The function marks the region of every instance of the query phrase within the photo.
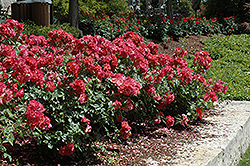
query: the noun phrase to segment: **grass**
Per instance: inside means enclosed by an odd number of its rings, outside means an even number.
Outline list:
[[[237,166],[249,166],[250,164],[250,146],[249,146],[245,153],[242,157],[240,161]]]
[[[249,59],[250,53],[250,35],[243,34],[241,35],[235,35],[227,36],[223,37],[215,36],[210,40],[203,41],[205,45],[203,49],[208,51],[214,60],[208,74],[210,77],[216,80],[220,79],[224,81],[228,85],[229,89],[228,91],[228,95],[222,97],[227,99],[234,100],[250,100],[250,57]],[[250,165],[250,145],[242,157],[238,165],[239,166],[246,166]]]
[[[223,37],[215,36],[210,40],[203,41],[205,45],[203,49],[208,51],[213,59],[213,63],[210,69],[209,68],[208,76],[216,80],[222,79],[228,85],[229,89],[227,95],[222,97],[232,100],[250,100],[250,57],[249,59],[250,51],[250,35],[244,34],[241,35],[232,35]]]

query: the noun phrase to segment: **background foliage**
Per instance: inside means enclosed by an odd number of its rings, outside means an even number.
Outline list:
[[[195,13],[193,9],[192,8],[192,1],[190,0],[182,0],[176,1],[174,0],[173,2],[173,6],[174,14],[178,15],[182,15],[186,17],[192,15],[196,14]]]
[[[27,36],[31,36],[32,34],[38,36],[45,36],[43,37],[48,38],[48,32],[52,30],[57,29],[57,30],[62,29],[68,33],[70,33],[76,38],[78,38],[80,34],[80,30],[73,27],[71,27],[69,23],[64,23],[60,24],[58,23],[49,25],[49,27],[38,25],[31,21],[27,21],[23,23],[24,27],[24,31],[23,31]]]
[[[131,12],[131,10],[128,6],[128,2],[127,4],[126,0],[118,0],[120,1],[114,0],[79,0],[79,11],[81,11],[93,13],[99,15],[102,13],[105,13],[109,15],[118,14],[122,14],[126,13]],[[59,17],[60,19],[60,16],[63,16],[68,14],[69,6],[69,0],[53,0],[53,4],[55,12],[55,15]]]
[[[246,21],[246,10],[244,10],[244,6],[246,2],[247,4],[247,0],[222,0],[224,1],[218,0],[207,0],[205,4],[206,10],[205,8],[205,13],[204,13],[206,17],[216,16],[221,17],[225,17],[234,16],[238,18],[242,21]]]

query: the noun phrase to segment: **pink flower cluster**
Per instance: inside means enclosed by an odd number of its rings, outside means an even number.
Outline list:
[[[170,115],[166,117],[166,125],[168,128],[174,125],[175,121],[173,116],[172,118]]]
[[[165,116],[164,115],[164,113],[163,112],[159,112],[156,116],[156,117],[153,122],[155,123],[153,124],[160,124],[161,122],[161,117]]]
[[[67,63],[67,71],[71,74],[72,74],[76,77],[78,77],[78,73],[79,73],[81,69],[79,65],[74,61],[71,61]]]
[[[123,134],[123,138],[125,139],[129,138],[132,134],[131,132],[132,128],[131,128],[126,120],[126,118],[124,118],[120,115],[117,115],[116,120],[117,122],[121,122],[121,126],[122,128],[120,130],[121,134]]]
[[[187,125],[187,123],[189,120],[187,116],[188,115],[182,114],[182,118],[180,122],[181,125]]]
[[[0,25],[0,37],[1,35],[0,42],[1,42],[9,38],[10,38],[17,41],[21,42],[22,40],[26,38],[26,37],[27,36],[22,33],[24,25],[20,23],[17,22],[19,21],[11,20],[6,20],[6,22]]]
[[[41,129],[47,130],[52,127],[51,122],[50,124],[50,120],[46,115],[45,117],[43,113],[45,110],[43,106],[40,102],[35,100],[31,100],[26,108],[25,115],[27,118],[27,123],[32,129],[36,127],[39,127]]]
[[[197,108],[196,111],[197,114],[199,119],[203,119],[202,118],[203,113],[201,108]]]
[[[165,108],[167,104],[169,104],[173,101],[175,97],[173,93],[172,95],[170,91],[169,91],[167,92],[166,92],[164,96],[163,95],[164,100],[161,100],[160,103],[157,108],[160,110]]]
[[[220,80],[216,82],[215,82],[214,86],[211,87],[213,88],[209,87],[209,82],[205,81],[204,84],[206,87],[207,85],[206,91],[208,91],[207,93],[203,95],[203,100],[205,101],[209,101],[210,98],[212,102],[213,101],[217,101],[218,99],[217,95],[216,94],[216,93],[221,92],[226,93],[228,89],[228,86],[227,85],[223,85],[224,83],[224,81]],[[210,78],[210,85],[213,81],[212,78],[211,80]]]
[[[56,29],[52,31],[49,31],[48,36],[50,37],[47,41],[49,45],[51,45],[55,47],[59,47],[64,46],[66,50],[67,49],[71,49],[73,45],[73,43],[75,40],[75,39],[72,34],[68,33],[67,33],[63,30],[62,29],[56,30]]]
[[[127,96],[131,95],[135,95],[135,96],[140,94],[141,85],[134,79],[129,77],[125,77],[123,74],[119,73],[116,73],[111,75],[111,79],[110,81],[116,85],[118,86],[118,92],[121,94],[127,95]]]
[[[169,114],[165,119],[166,119],[165,123],[168,128],[173,126],[175,122],[175,120],[173,116],[172,118]],[[153,122],[155,123],[153,124],[160,124],[161,122],[161,118],[164,117],[164,113],[160,111],[156,116],[156,117]]]
[[[85,117],[84,116],[81,120],[81,122],[83,122],[87,124],[86,128],[84,132],[86,135],[86,133],[90,133],[92,128],[92,126],[90,126],[90,120]]]
[[[209,57],[209,55],[208,51],[201,51],[201,50],[195,53],[195,59],[194,57],[193,61],[196,66],[198,64],[201,68],[200,70],[203,72],[205,71],[201,70],[202,69],[208,70],[210,68],[212,59],[213,58]]]
[[[121,134],[123,134],[123,138],[126,139],[130,137],[131,136],[131,132],[132,128],[128,125],[128,122],[124,121],[123,121],[121,125],[122,128],[120,130]]]
[[[0,82],[0,105],[3,105],[1,104],[6,103],[11,100],[14,96],[13,91],[11,89],[7,88],[7,86],[2,82]]]

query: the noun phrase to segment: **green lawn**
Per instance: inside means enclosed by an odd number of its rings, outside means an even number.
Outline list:
[[[209,70],[208,75],[215,80],[219,80],[220,79],[224,81],[228,85],[229,89],[226,98],[232,100],[250,100],[250,57],[249,59],[250,53],[250,34],[243,34],[241,35],[233,35],[222,37],[214,36],[211,40],[203,41],[205,43],[204,50],[208,51],[213,59],[211,68]]]
[[[228,85],[229,89],[227,95],[221,97],[225,99],[236,100],[250,100],[250,41],[250,35],[243,34],[241,35],[234,35],[222,37],[218,37],[214,36],[211,40],[203,41],[205,44],[204,50],[208,51],[213,59],[213,63],[207,74],[215,80],[221,79]],[[250,145],[247,150],[239,162],[238,166],[250,166]]]
[[[250,164],[250,145],[245,153],[242,157],[238,165],[236,166],[249,166]]]

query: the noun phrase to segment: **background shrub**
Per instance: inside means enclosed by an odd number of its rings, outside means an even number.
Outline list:
[[[48,38],[48,32],[52,30],[57,29],[57,30],[62,29],[66,31],[67,33],[71,33],[75,38],[78,38],[80,34],[80,30],[73,27],[71,27],[69,23],[65,23],[59,24],[60,23],[54,24],[49,25],[49,27],[38,25],[31,21],[28,21],[23,23],[24,27],[24,31],[23,31],[27,36],[31,36],[32,34],[38,36],[45,36],[43,37]]]
[[[160,14],[151,14],[147,12],[132,13],[119,15],[112,15],[110,16],[105,13],[99,15],[92,13],[87,13],[81,10],[80,15],[80,24],[79,28],[83,31],[83,34],[100,35],[108,39],[108,40],[112,40],[119,36],[128,31],[132,31],[137,33],[147,38],[154,39],[161,41],[168,42],[174,38],[176,41],[180,37],[184,37],[187,35],[198,35],[219,34],[221,33],[226,35],[233,34],[237,34],[242,32],[243,28],[237,23],[237,19],[233,16],[224,18],[221,22],[215,17],[208,19],[206,17],[198,18],[193,16],[187,17],[182,16],[174,18],[176,20],[170,20],[167,16]]]
[[[103,13],[105,13],[109,15],[118,14],[122,14],[130,12],[132,12],[131,8],[128,7],[128,2],[127,4],[126,0],[118,0],[120,1],[112,0],[79,0],[79,11],[83,11],[89,13],[91,13],[99,15]],[[67,22],[67,16],[69,9],[69,0],[53,0],[54,11],[55,13],[56,18],[60,20],[62,22]]]
[[[195,14],[194,10],[192,8],[192,2],[189,0],[180,0],[177,2],[178,1],[173,1],[173,5],[174,13],[178,15],[182,15],[186,17],[190,16]]]
[[[109,40],[113,40],[117,37],[125,33],[125,32],[132,31],[137,33],[141,35],[147,36],[147,31],[139,21],[134,15],[135,14],[130,14],[114,15],[110,16],[104,13],[99,15],[92,13],[87,13],[81,10],[80,15],[80,24],[79,28],[82,30],[84,35],[86,35],[90,34],[94,36],[96,35],[100,35],[104,37]]]
[[[205,13],[204,13],[206,17],[216,16],[219,17],[227,17],[234,16],[240,19],[241,22],[245,21],[246,17],[246,11],[244,10],[244,6],[247,1],[248,0],[222,0],[224,1],[218,0],[207,0],[206,5]]]

